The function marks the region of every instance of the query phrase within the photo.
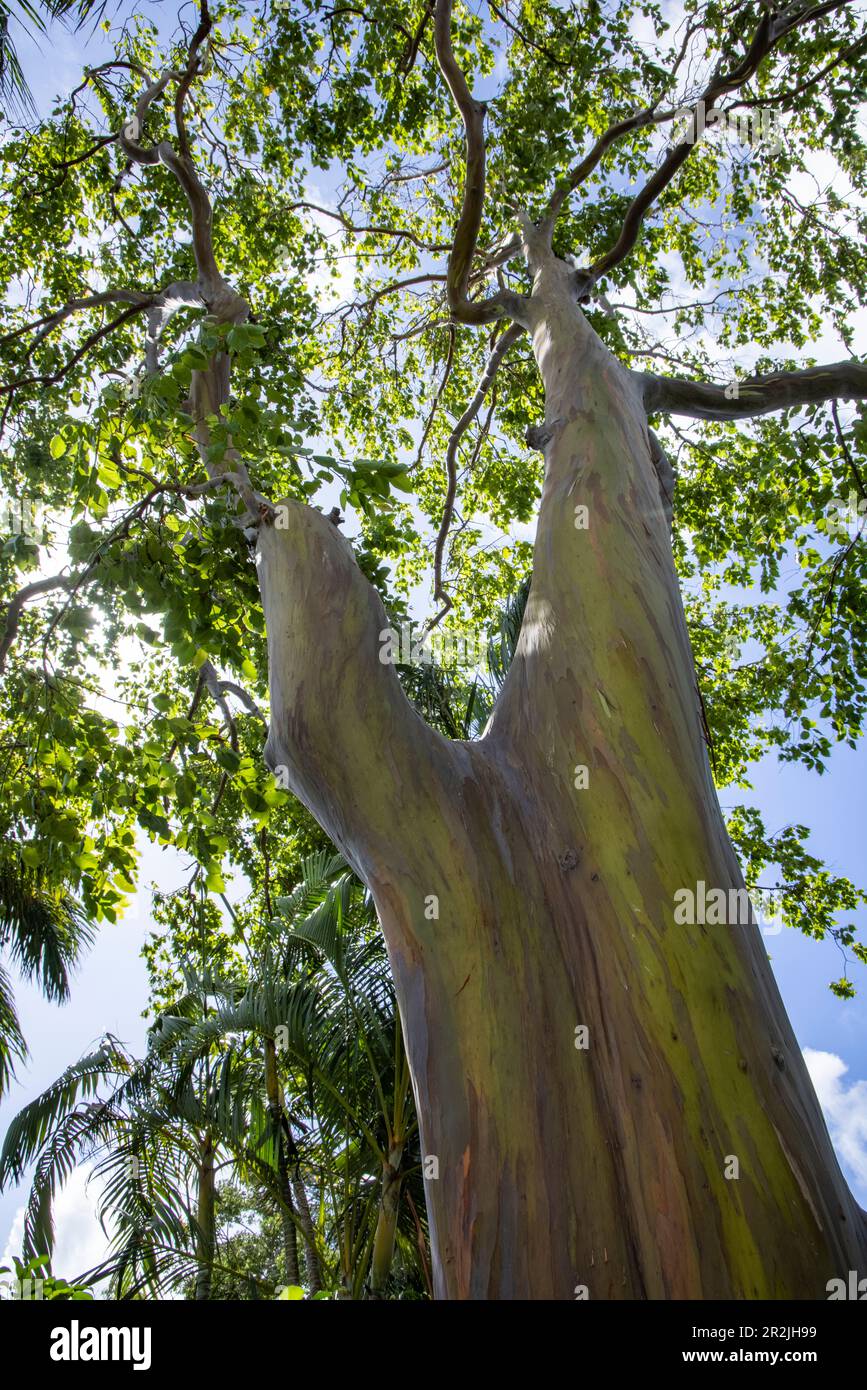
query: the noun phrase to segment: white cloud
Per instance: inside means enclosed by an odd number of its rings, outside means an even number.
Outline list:
[[[87,1165],[75,1169],[64,1186],[57,1194],[54,1211],[56,1236],[55,1250],[52,1259],[52,1269],[59,1278],[72,1279],[92,1268],[104,1258],[109,1241],[97,1218],[96,1209],[99,1187],[98,1183],[92,1182],[88,1191],[87,1183],[91,1170]],[[23,1203],[16,1211],[0,1264],[12,1267],[12,1255],[20,1257],[23,1239],[25,1208]]]
[[[846,1063],[834,1053],[805,1048],[803,1055],[826,1119],[833,1143],[844,1165],[862,1188],[867,1189],[867,1080],[853,1081],[847,1085],[842,1079],[848,1070]]]

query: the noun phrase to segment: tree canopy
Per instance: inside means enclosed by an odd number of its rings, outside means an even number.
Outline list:
[[[507,312],[534,282],[523,248],[545,228],[599,337],[634,374],[672,470],[665,493],[716,785],[748,794],[751,765],[768,753],[822,774],[837,743],[854,747],[863,731],[867,669],[867,366],[852,355],[867,284],[867,149],[855,115],[867,96],[867,40],[853,3],[562,3],[522,0],[477,5],[208,0],[139,13],[80,2],[42,8],[102,26],[87,32],[94,61],[48,113],[30,112],[4,26],[0,228],[0,477],[6,526],[0,556],[0,739],[0,942],[58,998],[92,922],[118,922],[135,887],[142,837],[177,848],[190,865],[187,889],[154,904],[161,933],[147,950],[153,1020],[148,1058],[136,1060],[109,1038],[17,1120],[4,1155],[5,1177],[40,1157],[25,1254],[38,1260],[50,1242],[49,1195],[77,1154],[104,1155],[108,1209],[120,1224],[115,1287],[128,1292],[183,1278],[235,1291],[295,1280],[299,1239],[331,1290],[383,1289],[395,1239],[404,1297],[423,1296],[428,1277],[421,1195],[397,1217],[388,1196],[398,1174],[409,1194],[419,1165],[406,1062],[372,905],[308,813],[262,761],[269,700],[265,624],[251,540],[253,522],[294,499],[332,512],[397,630],[414,618],[449,634],[482,633],[488,667],[401,664],[401,683],[427,721],[451,740],[479,737],[512,654],[532,572],[531,528],[541,490],[542,383],[520,317]],[[867,960],[852,920],[867,894],[812,855],[802,819],[772,834],[748,798],[728,818],[750,889],[778,888],[787,924],[838,941],[847,962],[832,989],[851,995],[850,959]],[[236,1230],[220,1244],[214,1208],[195,1207],[218,1155],[239,1185],[222,1193],[228,1222],[240,1220],[255,1190],[268,1219],[248,1250]],[[0,974],[0,1083],[24,1047],[9,983]],[[123,1164],[145,1155],[148,1187],[128,1189]],[[272,1065],[275,1029],[289,1019],[289,1055]],[[304,1184],[318,1194],[315,1234],[304,1215]],[[244,884],[241,905],[226,901],[231,877]],[[696,129],[695,110],[723,116]]]
[[[467,231],[463,123],[438,64],[431,6],[224,3],[156,22],[147,14],[103,22],[107,53],[42,120],[8,128],[4,139],[2,484],[20,519],[4,546],[4,838],[25,867],[73,890],[93,917],[115,920],[135,882],[137,834],[179,846],[214,894],[231,867],[259,882],[258,850],[305,842],[310,822],[267,773],[259,759],[267,682],[261,605],[235,492],[206,477],[187,398],[192,374],[220,347],[232,356],[232,396],[209,432],[209,459],[242,458],[257,495],[342,505],[363,567],[399,625],[414,601],[455,629],[486,628],[528,574],[541,466],[525,435],[540,413],[541,389],[525,336],[501,333],[496,298],[528,287],[515,216],[558,208],[554,247],[590,275],[586,310],[599,335],[630,366],[653,373],[660,404],[687,378],[708,382],[706,400],[681,396],[682,413],[711,418],[661,428],[677,477],[674,536],[717,784],[748,787],[750,763],[769,750],[822,772],[835,741],[856,742],[865,710],[864,410],[818,401],[743,421],[735,417],[753,378],[814,363],[820,333],[849,350],[865,283],[865,144],[853,114],[865,94],[867,40],[851,4],[788,5],[771,38],[763,5],[534,4],[457,8],[452,21],[455,70],[468,74],[485,132],[487,175],[463,281],[478,327],[454,321],[445,273],[449,247]],[[835,918],[861,895],[810,856],[801,824],[772,837],[752,808],[734,812],[732,833],[756,883],[765,864],[780,865],[787,919],[814,934],[851,932]],[[195,209],[173,158],[188,162],[212,208],[212,247],[220,273],[251,306],[245,321],[215,326],[196,293]],[[730,125],[685,147],[670,140],[678,110],[723,86],[727,113],[778,112],[782,141],[740,143]],[[500,370],[477,392],[493,349]]]

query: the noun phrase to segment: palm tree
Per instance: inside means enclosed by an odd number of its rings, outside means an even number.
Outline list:
[[[76,1162],[91,1160],[103,1188],[99,1214],[114,1227],[110,1254],[90,1279],[111,1275],[113,1291],[126,1298],[187,1284],[197,1299],[210,1299],[215,1269],[220,1269],[216,1219],[218,1175],[228,1171],[279,1215],[284,1275],[289,1284],[300,1284],[299,1237],[304,1249],[305,1283],[311,1297],[327,1286],[344,1298],[383,1298],[393,1286],[396,1255],[411,1287],[430,1289],[417,1125],[389,967],[370,895],[339,855],[324,849],[303,861],[298,886],[246,926],[224,898],[238,937],[247,946],[248,964],[219,978],[209,969],[204,907],[191,896],[185,919],[201,940],[199,963],[183,960],[176,997],[161,1009],[150,1029],[148,1055],[136,1061],[112,1037],[75,1065],[12,1122],[0,1160],[0,1188],[37,1161],[25,1224],[25,1257],[51,1250],[53,1196]],[[29,878],[20,858],[0,859],[0,915],[19,961],[59,998],[68,992],[68,966],[87,931],[76,905]],[[526,583],[508,604],[489,646],[490,675],[468,681],[426,665],[400,671],[414,699],[452,738],[480,732],[509,665],[527,597]],[[11,1045],[21,1036],[12,1010]]]
[[[106,0],[15,0],[11,4],[6,0],[0,0],[0,98],[13,104],[23,116],[33,113],[32,97],[21,67],[9,29],[9,20],[14,16],[26,28],[39,33],[46,33],[46,20],[75,16],[74,27],[79,28],[92,13],[96,19],[105,9]]]
[[[92,930],[79,903],[63,888],[51,885],[46,875],[26,865],[17,846],[8,841],[0,844],[0,952],[6,952],[25,978],[36,980],[48,1000],[65,1003],[70,994],[70,973],[92,941]],[[0,963],[0,1097],[4,1092],[14,1072],[13,1058],[23,1060],[28,1051],[21,1029],[9,974]]]
[[[275,900],[276,915],[262,927],[245,978],[218,979],[204,966],[183,965],[183,990],[153,1021],[146,1058],[137,1061],[112,1037],[74,1065],[12,1121],[0,1159],[0,1186],[20,1180],[31,1162],[35,1169],[25,1222],[24,1257],[41,1255],[53,1249],[52,1199],[76,1163],[93,1162],[95,1180],[101,1183],[100,1218],[112,1228],[110,1256],[86,1276],[91,1282],[109,1275],[119,1297],[156,1296],[188,1280],[197,1299],[209,1299],[218,1258],[216,1231],[217,1180],[221,1171],[257,1189],[282,1220],[284,1274],[289,1284],[300,1283],[298,1245],[303,1242],[308,1296],[328,1284],[344,1298],[384,1297],[398,1247],[407,1270],[424,1272],[425,1244],[415,1121],[407,1062],[387,962],[370,896],[339,856],[321,852],[304,861],[301,881],[291,895]]]
[[[95,1176],[104,1182],[98,1215],[113,1224],[112,1257],[86,1277],[92,1282],[111,1274],[118,1294],[146,1286],[155,1293],[161,1287],[166,1251],[188,1249],[189,1213],[184,1199],[191,1142],[184,1123],[189,1106],[182,1075],[169,1076],[156,1055],[137,1062],[113,1036],[107,1036],[94,1051],[68,1068],[55,1083],[17,1115],[9,1126],[0,1160],[0,1188],[20,1181],[31,1162],[35,1167],[25,1218],[23,1258],[52,1253],[54,1241],[53,1203],[56,1192],[79,1162],[95,1162]]]
[[[265,951],[243,994],[218,1004],[209,1020],[191,1031],[187,1045],[194,1050],[217,1038],[252,1032],[263,1037],[273,1066],[282,1059],[293,1108],[306,1112],[309,1123],[303,1138],[288,1132],[299,1159],[328,1214],[322,1234],[334,1257],[333,1277],[344,1297],[383,1297],[389,1278],[398,1234],[401,1195],[409,1173],[420,1169],[407,1160],[418,1135],[408,1068],[387,960],[370,895],[339,855],[318,852],[302,863],[302,880],[291,895],[276,900],[278,915],[269,924]],[[408,1236],[404,1248],[412,1263],[418,1264],[419,1209],[424,1207],[420,1198],[403,1212]],[[299,1217],[307,1205],[302,1182],[296,1177]],[[317,1248],[305,1221],[301,1221],[307,1249]]]
[[[307,1292],[314,1297],[324,1282],[344,1297],[384,1296],[397,1247],[412,1278],[425,1275],[426,1247],[415,1121],[408,1070],[387,962],[370,896],[339,856],[322,851],[303,861],[301,881],[290,895],[275,900],[275,915],[250,934],[236,918],[235,928],[246,941],[250,959],[245,983],[210,981],[202,989],[190,979],[188,995],[163,1013],[153,1033],[173,1050],[175,1065],[201,1064],[205,1058],[224,1069],[232,1058],[234,1105],[246,1113],[246,1124],[231,1143],[235,1169],[257,1184],[279,1211],[283,1230],[284,1264],[290,1283],[295,1280],[299,1234],[304,1244]],[[195,991],[209,999],[208,1010],[190,1008]],[[218,1129],[226,1144],[228,1113]]]

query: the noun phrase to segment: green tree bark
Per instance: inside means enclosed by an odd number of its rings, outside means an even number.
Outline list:
[[[546,392],[546,470],[530,598],[516,657],[486,736],[476,744],[449,743],[423,723],[404,698],[394,671],[377,659],[386,614],[338,531],[316,511],[288,502],[260,532],[259,565],[268,630],[272,720],[267,752],[373,891],[392,962],[426,1154],[438,1160],[426,1182],[436,1294],[438,1298],[569,1299],[585,1287],[592,1298],[825,1298],[826,1280],[867,1264],[866,1220],[843,1179],[756,925],[681,928],[673,922],[674,893],[701,880],[726,890],[745,886],[722,819],[707,760],[691,653],[639,386],[599,341],[575,302],[574,274],[550,253],[537,258],[534,293],[524,313]]]

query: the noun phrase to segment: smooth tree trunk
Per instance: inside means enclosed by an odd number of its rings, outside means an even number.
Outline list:
[[[237,523],[259,528],[258,561],[268,634],[271,723],[266,752],[374,894],[392,966],[420,1122],[436,1296],[457,1298],[826,1297],[828,1281],[867,1270],[867,1219],[846,1188],[756,924],[683,926],[674,918],[675,896],[703,884],[726,894],[744,889],[708,768],[694,669],[668,534],[670,489],[647,426],[640,376],[628,374],[597,339],[576,303],[576,293],[629,254],[643,213],[640,195],[631,203],[615,246],[578,276],[544,246],[572,180],[559,184],[539,225],[521,220],[534,289],[528,300],[502,289],[487,301],[467,294],[485,191],[484,105],[474,99],[451,49],[451,5],[442,2],[434,15],[436,57],[465,126],[466,186],[445,277],[448,303],[462,323],[482,325],[501,312],[529,330],[546,395],[545,475],[530,596],[515,659],[484,738],[452,743],[427,727],[405,698],[392,666],[380,660],[387,615],[338,529],[318,511],[291,500],[277,506],[256,494],[235,447],[212,454],[211,421],[230,400],[230,353],[192,374],[189,408],[209,482],[231,481],[247,510]],[[175,111],[180,146],[141,147],[125,125],[118,144],[133,164],[165,163],[188,199],[197,282],[171,285],[149,313],[148,371],[159,370],[159,330],[179,303],[203,305],[212,324],[242,324],[250,308],[219,272],[212,244],[213,211],[182,127],[183,95]],[[736,89],[786,29],[763,19],[744,67],[714,76],[709,93]],[[213,1259],[213,1153],[200,1173],[201,1285]],[[141,115],[165,88],[166,75],[138,99]],[[209,690],[225,706],[223,682],[202,664]],[[824,369],[806,400],[830,400]],[[781,377],[762,411],[788,402]],[[832,384],[853,386],[851,362]],[[196,71],[197,35],[183,94]]]
[[[545,473],[529,601],[514,661],[489,727],[477,743],[450,742],[428,727],[406,701],[393,668],[379,659],[387,616],[338,529],[316,510],[288,501],[260,531],[258,560],[269,639],[271,726],[266,752],[374,893],[391,961],[422,1131],[435,1294],[453,1299],[825,1298],[829,1279],[867,1268],[867,1219],[845,1185],[757,925],[681,926],[674,919],[675,893],[704,883],[724,890],[744,888],[708,768],[693,662],[640,389],[596,337],[577,305],[567,266],[549,255],[537,269],[527,322],[546,393]]]
[[[195,1239],[197,1264],[198,1270],[195,1289],[195,1300],[200,1301],[211,1299],[213,1268],[216,1249],[216,1203],[215,1158],[212,1137],[206,1132],[201,1143],[198,1177],[197,1212]]]
[[[384,1297],[393,1261],[402,1181],[400,1170],[403,1153],[403,1144],[390,1148],[382,1167],[380,1199],[371,1258],[370,1283],[370,1296],[375,1299]]]

